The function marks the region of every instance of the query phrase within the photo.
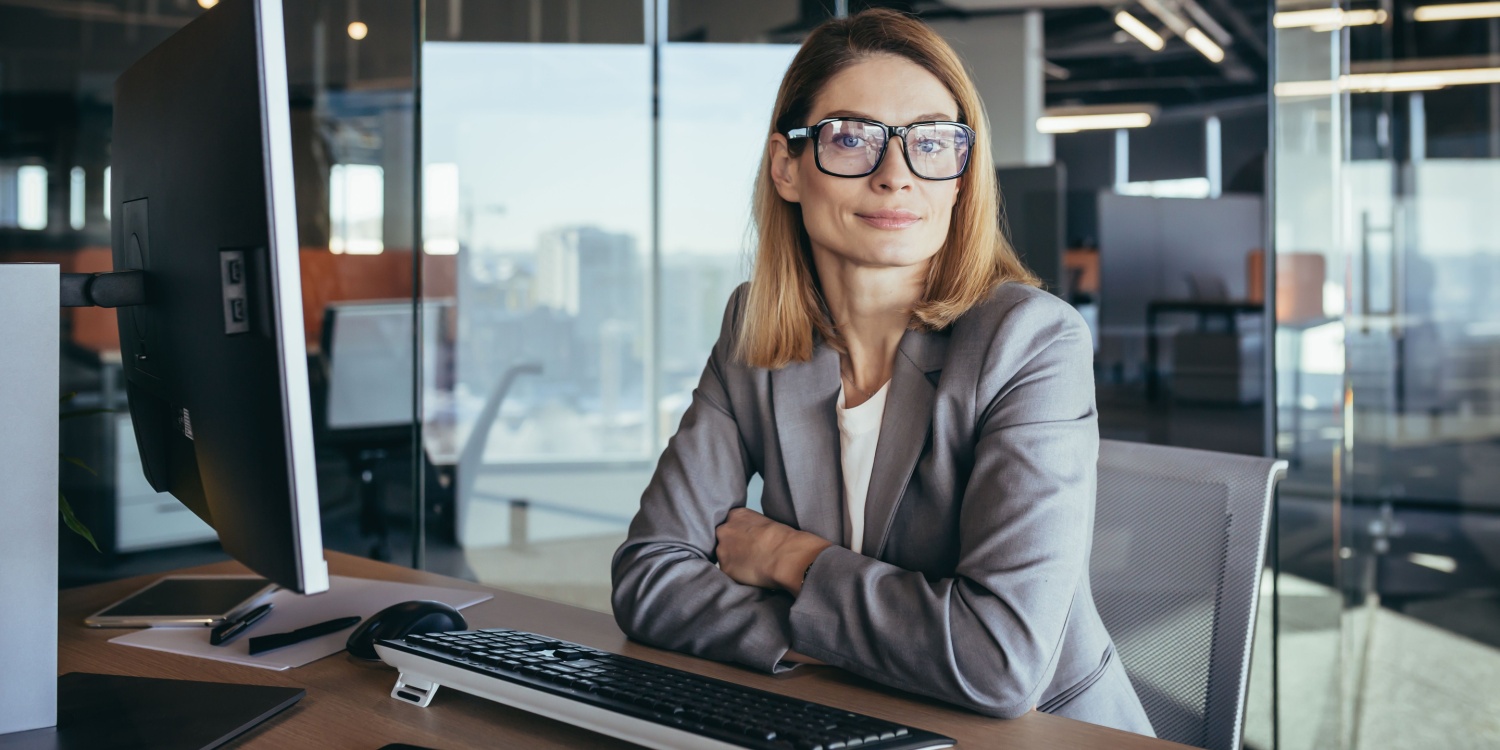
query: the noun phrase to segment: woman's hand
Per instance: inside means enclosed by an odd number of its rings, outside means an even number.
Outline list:
[[[735,508],[730,511],[726,521],[716,529],[717,544],[715,551],[721,570],[738,583],[757,587],[783,589],[795,596],[799,594],[804,573],[820,553],[832,544],[816,535],[794,529],[746,508]]]

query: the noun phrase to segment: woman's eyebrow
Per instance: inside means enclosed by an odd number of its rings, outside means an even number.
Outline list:
[[[866,119],[879,119],[862,112],[851,110],[837,110],[826,114],[819,120],[840,117],[848,117]],[[953,116],[946,113],[925,113],[910,121],[913,122],[938,121],[951,121],[955,119]]]

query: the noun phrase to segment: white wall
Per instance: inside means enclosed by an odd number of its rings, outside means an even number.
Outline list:
[[[930,23],[955,49],[969,67],[990,119],[993,156],[997,166],[1039,166],[1053,163],[1053,137],[1037,132],[1034,121],[1042,115],[1044,104],[1044,43],[1042,17],[1038,10],[1011,15],[992,16],[962,20],[938,20]]]

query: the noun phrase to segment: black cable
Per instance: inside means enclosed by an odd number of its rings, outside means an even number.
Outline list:
[[[60,307],[93,307],[114,308],[141,305],[146,303],[145,274],[141,269],[102,273],[61,273]]]

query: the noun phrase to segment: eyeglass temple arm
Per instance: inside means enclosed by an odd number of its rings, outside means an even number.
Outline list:
[[[789,139],[805,138],[810,136],[810,128],[806,127],[802,127],[787,131],[786,136]]]

